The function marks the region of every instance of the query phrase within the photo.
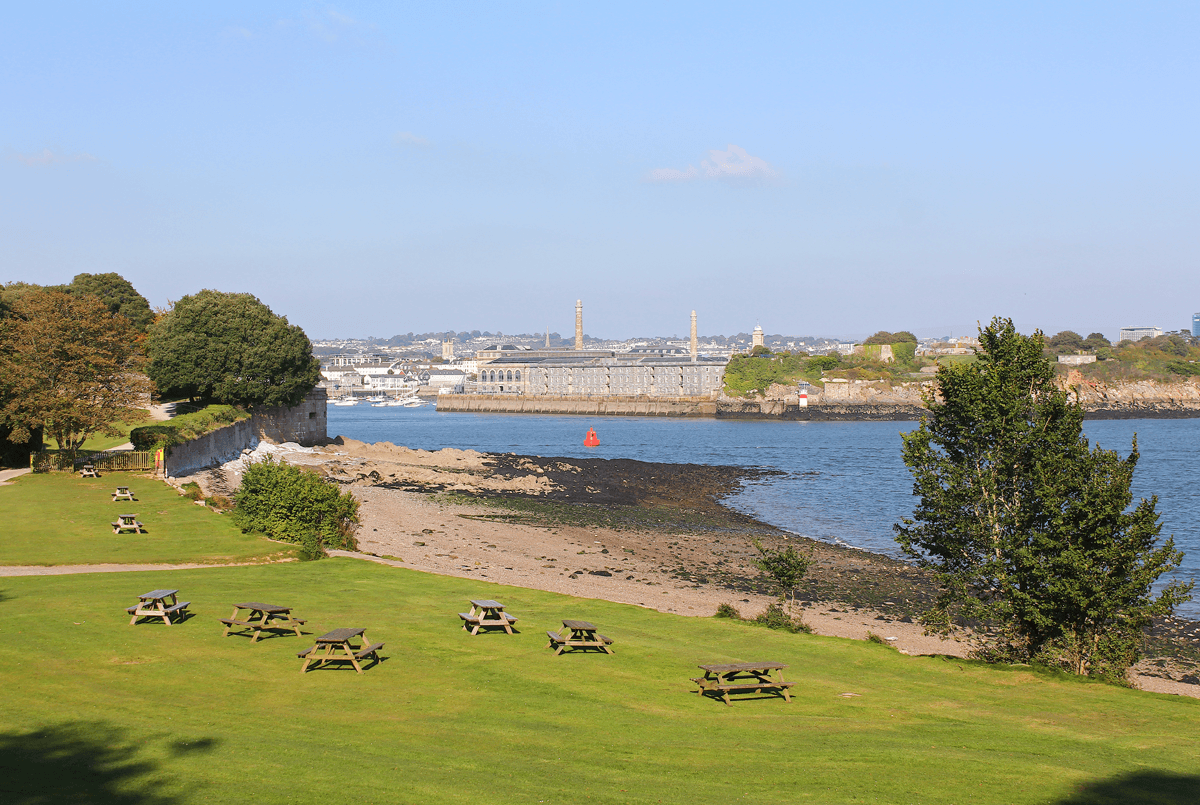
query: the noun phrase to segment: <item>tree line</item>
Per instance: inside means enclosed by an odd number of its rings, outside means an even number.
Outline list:
[[[0,287],[0,436],[9,444],[34,444],[43,434],[53,439],[61,451],[75,452],[92,434],[120,435],[116,423],[141,418],[153,395],[202,403],[221,403],[247,408],[296,405],[319,381],[319,367],[306,334],[251,295],[204,290],[182,298],[164,310],[153,311],[145,298],[119,274],[78,274],[69,285],[41,286],[16,281]]]

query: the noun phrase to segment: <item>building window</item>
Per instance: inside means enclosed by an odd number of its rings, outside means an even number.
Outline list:
[[[506,379],[510,381],[513,380],[512,372],[510,369],[507,373],[507,377]]]
[[[515,378],[516,382],[521,380],[521,375],[520,370],[517,370],[515,374]]]

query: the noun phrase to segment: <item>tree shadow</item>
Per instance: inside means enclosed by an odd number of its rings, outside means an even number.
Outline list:
[[[1192,805],[1200,801],[1200,776],[1159,770],[1148,770],[1129,773],[1105,780],[1084,784],[1073,795],[1057,801],[1056,805],[1126,805],[1133,802],[1142,805]]]
[[[69,722],[24,732],[0,731],[0,801],[10,805],[45,805],[49,803],[86,803],[90,805],[175,805],[182,800],[163,791],[170,780],[162,771],[158,762],[138,758],[144,744],[130,741],[120,730],[105,722]],[[216,739],[173,740],[168,746],[169,754],[177,756],[196,751],[210,751],[217,743]]]

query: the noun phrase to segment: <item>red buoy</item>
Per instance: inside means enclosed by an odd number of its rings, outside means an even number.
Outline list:
[[[599,446],[600,442],[596,434],[594,429],[590,428],[584,440],[583,444],[590,447]]]

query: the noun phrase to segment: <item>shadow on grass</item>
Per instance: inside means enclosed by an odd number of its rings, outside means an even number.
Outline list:
[[[142,745],[131,741],[117,728],[102,722],[71,722],[24,732],[0,732],[0,801],[10,805],[41,805],[45,803],[87,803],[98,805],[174,805],[181,800],[162,791],[169,780],[157,762],[138,758]],[[214,738],[172,742],[166,747],[170,755],[178,756],[197,751],[210,751],[216,744]]]
[[[1157,770],[1149,770],[1130,773],[1106,780],[1085,784],[1074,794],[1058,801],[1055,805],[1126,805],[1133,802],[1142,805],[1193,805],[1200,801],[1200,776]]]

